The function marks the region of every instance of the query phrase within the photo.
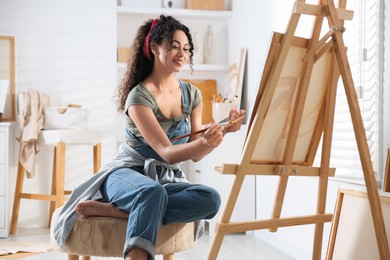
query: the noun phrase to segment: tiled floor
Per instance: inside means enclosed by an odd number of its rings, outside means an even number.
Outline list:
[[[293,260],[295,259],[287,255],[268,244],[258,238],[251,235],[236,234],[234,235],[226,235],[218,256],[218,260],[254,260],[258,259],[265,260]],[[199,260],[206,259],[213,238],[208,235],[204,235],[196,244],[192,249],[175,254],[175,260]],[[18,241],[49,242],[49,229],[27,229],[25,230],[18,230],[16,235],[12,235],[5,239],[0,239],[0,241]],[[67,260],[67,255],[60,252],[52,252],[26,257],[20,259],[35,260]],[[112,258],[92,257],[93,260],[117,260],[122,258]],[[163,256],[157,256],[155,260],[161,260]]]

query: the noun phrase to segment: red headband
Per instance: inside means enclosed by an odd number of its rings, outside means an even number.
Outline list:
[[[143,52],[146,57],[150,60],[151,60],[151,58],[149,48],[149,42],[150,34],[154,26],[157,24],[158,20],[159,19],[154,19],[152,22],[152,24],[148,33],[145,39],[143,47]]]

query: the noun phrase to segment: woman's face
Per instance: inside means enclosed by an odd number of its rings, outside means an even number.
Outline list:
[[[170,68],[175,72],[179,72],[187,62],[189,58],[189,54],[190,45],[187,37],[185,33],[181,30],[177,30],[173,35],[172,42],[171,46],[166,40],[159,48],[159,52],[158,57],[159,60],[165,67]]]

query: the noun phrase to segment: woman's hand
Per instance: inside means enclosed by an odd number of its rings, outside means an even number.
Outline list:
[[[204,133],[203,138],[206,144],[211,147],[215,148],[219,146],[223,139],[223,128],[219,123],[215,123]]]
[[[242,118],[233,124],[225,128],[225,132],[235,132],[239,130],[240,130],[242,123],[244,119],[245,111],[243,110],[238,111],[236,108],[232,108],[229,113],[229,121],[233,121],[239,119],[237,118]]]

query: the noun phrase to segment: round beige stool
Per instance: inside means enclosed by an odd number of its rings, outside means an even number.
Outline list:
[[[84,219],[80,218],[75,224],[64,246],[60,249],[53,236],[53,231],[58,215],[62,208],[56,209],[52,217],[51,234],[51,243],[54,249],[60,251],[68,253],[68,259],[78,259],[82,255],[84,260],[90,259],[90,256],[115,257],[123,257],[123,251],[127,226],[127,219],[121,219],[102,217],[91,217]],[[196,239],[195,225],[192,221],[191,223],[184,223],[164,225],[159,230],[157,238],[156,251],[156,255],[163,255],[164,260],[174,260],[174,253],[182,251],[193,247]]]

